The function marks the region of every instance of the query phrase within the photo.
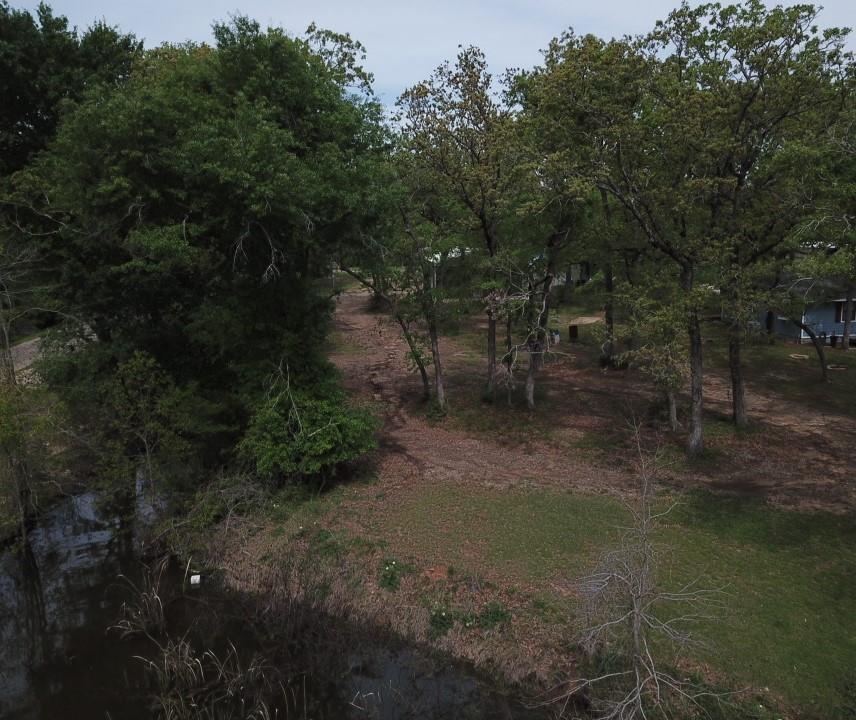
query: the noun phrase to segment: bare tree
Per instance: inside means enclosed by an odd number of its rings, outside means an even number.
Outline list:
[[[597,689],[591,705],[595,715],[602,720],[644,720],[648,718],[680,718],[691,707],[701,708],[700,699],[714,693],[675,676],[663,659],[665,646],[679,651],[696,642],[688,630],[692,625],[705,618],[710,609],[722,605],[723,590],[703,588],[697,579],[671,591],[662,586],[658,572],[664,549],[655,541],[661,522],[675,506],[661,509],[656,499],[654,486],[658,463],[658,455],[645,453],[636,427],[639,491],[635,504],[629,507],[633,524],[623,530],[618,546],[602,556],[594,573],[580,581],[577,586],[585,601],[586,627],[579,642],[590,660],[610,659],[595,676],[572,680],[559,696],[563,714],[568,705],[589,689]]]

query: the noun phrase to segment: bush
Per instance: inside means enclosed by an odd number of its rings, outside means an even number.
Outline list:
[[[380,587],[389,591],[394,591],[399,588],[402,576],[412,571],[412,567],[406,564],[399,563],[393,558],[387,558],[381,564],[378,581]]]
[[[265,402],[254,414],[240,447],[241,455],[251,463],[259,474],[265,477],[328,477],[342,464],[355,459],[377,446],[374,437],[376,422],[368,412],[348,407],[339,393],[323,398],[294,394],[287,390]]]
[[[450,609],[443,606],[437,606],[432,609],[429,622],[429,637],[432,639],[440,638],[451,630],[454,624],[454,614]]]

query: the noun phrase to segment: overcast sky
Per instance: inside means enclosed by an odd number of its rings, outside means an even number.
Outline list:
[[[386,104],[392,104],[403,89],[426,77],[441,60],[454,58],[458,45],[475,44],[485,51],[492,70],[497,73],[508,67],[530,67],[540,62],[540,50],[565,29],[572,26],[578,34],[592,33],[606,38],[645,32],[681,0],[388,0],[99,0],[54,0],[49,3],[57,13],[66,15],[73,25],[83,28],[101,18],[144,39],[149,48],[163,42],[210,41],[212,22],[240,12],[268,25],[280,26],[298,35],[314,20],[319,26],[350,34],[367,46],[366,67],[375,74],[375,90]],[[856,2],[852,0],[826,0],[819,21],[820,26],[856,26]],[[34,9],[39,1],[10,0],[10,6]],[[849,47],[856,50],[856,39],[851,37]]]

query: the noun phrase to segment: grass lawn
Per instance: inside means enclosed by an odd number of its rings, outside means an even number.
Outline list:
[[[726,587],[727,606],[716,621],[700,627],[697,635],[709,645],[693,652],[695,661],[708,665],[732,688],[769,688],[772,695],[799,708],[805,717],[839,718],[845,687],[856,669],[856,573],[856,525],[852,520],[771,509],[753,501],[728,499],[701,492],[685,494],[662,531],[662,540],[670,549],[662,573],[668,586],[702,575],[707,587]],[[469,574],[501,579],[502,585],[538,588],[538,603],[562,604],[552,585],[559,580],[576,578],[591,570],[599,551],[611,544],[628,515],[619,501],[607,496],[540,491],[494,491],[463,485],[424,487],[408,501],[391,504],[376,518],[373,531],[397,556],[418,558],[420,564],[455,568]]]

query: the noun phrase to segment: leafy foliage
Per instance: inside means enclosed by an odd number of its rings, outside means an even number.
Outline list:
[[[333,399],[301,398],[312,432],[296,432],[275,407],[254,408],[270,370],[282,361],[306,386],[324,382],[330,372],[321,351],[332,304],[316,281],[327,273],[334,249],[353,240],[369,205],[367,179],[379,161],[378,105],[349,91],[345,84],[362,72],[353,62],[349,37],[316,34],[301,40],[241,17],[215,27],[216,48],[192,45],[164,46],[141,55],[125,83],[90,95],[67,116],[49,150],[17,178],[15,201],[53,283],[48,300],[68,318],[63,332],[76,336],[77,353],[65,355],[62,374],[45,374],[64,393],[75,396],[74,408],[83,421],[100,422],[100,409],[93,403],[105,378],[117,377],[108,393],[122,423],[163,426],[166,402],[174,418],[188,417],[201,407],[222,433],[182,433],[182,440],[201,462],[222,462],[252,416],[254,440],[267,437],[268,451],[260,453],[263,471],[314,473],[345,460],[369,445],[360,431],[366,425],[338,412]],[[118,393],[138,370],[153,386],[134,399]],[[270,456],[288,438],[289,455]],[[313,48],[323,40],[328,51],[321,55]]]
[[[369,412],[349,408],[340,393],[325,397],[315,397],[302,393],[293,393],[287,388],[262,404],[252,417],[246,434],[240,444],[241,453],[262,476],[276,478],[287,476],[307,477],[332,475],[342,463],[367,452],[375,447],[374,433],[375,423]]]

